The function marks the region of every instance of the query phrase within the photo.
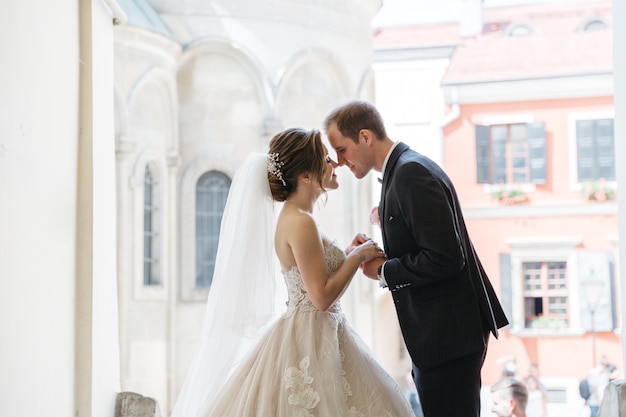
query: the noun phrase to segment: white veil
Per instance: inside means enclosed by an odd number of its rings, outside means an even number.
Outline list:
[[[275,266],[274,237],[276,218],[267,175],[267,154],[252,153],[235,173],[227,199],[222,220],[213,281],[209,292],[199,350],[196,354],[171,414],[172,417],[197,417],[212,404],[220,388],[240,359],[259,337],[262,329],[274,316],[276,288],[275,282],[276,272]]]

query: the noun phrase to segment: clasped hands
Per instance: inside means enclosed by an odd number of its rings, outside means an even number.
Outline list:
[[[347,255],[356,250],[362,251],[362,255],[366,260],[359,265],[364,275],[371,279],[378,280],[377,271],[379,266],[383,264],[387,259],[386,255],[383,250],[373,240],[362,233],[357,233],[350,245],[345,251],[346,255]]]

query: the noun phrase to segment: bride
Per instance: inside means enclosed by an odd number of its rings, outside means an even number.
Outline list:
[[[359,245],[355,240],[344,252],[332,240],[320,231],[312,214],[315,203],[329,189],[337,188],[336,163],[330,158],[317,130],[287,129],[271,139],[268,154],[252,154],[234,176],[223,217],[214,278],[208,301],[201,346],[188,374],[172,413],[172,417],[349,417],[409,417],[413,414],[400,388],[376,361],[366,345],[351,327],[341,310],[339,299],[361,263],[385,254],[371,239]],[[274,304],[273,263],[277,256],[288,291],[287,309],[280,317],[272,318]],[[275,201],[284,203],[277,220],[273,210]]]

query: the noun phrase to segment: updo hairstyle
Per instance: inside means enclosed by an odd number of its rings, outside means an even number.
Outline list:
[[[291,128],[282,131],[275,135],[269,142],[269,154],[278,154],[278,159],[282,180],[275,174],[268,172],[268,179],[272,196],[275,201],[282,202],[286,200],[290,194],[296,190],[298,176],[308,171],[319,183],[323,191],[325,191],[321,182],[326,172],[325,152],[320,132],[316,129],[308,130],[297,128]]]

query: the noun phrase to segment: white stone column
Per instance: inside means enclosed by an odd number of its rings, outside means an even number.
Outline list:
[[[114,15],[115,1],[81,0],[79,4],[79,48],[80,65],[78,77],[79,87],[78,101],[79,113],[77,206],[76,285],[76,326],[75,417],[109,417],[114,415],[116,394],[120,391],[119,341],[116,266],[116,174],[113,89],[113,19],[124,17]]]
[[[4,3],[2,33],[0,40],[3,62],[0,68],[0,328],[3,332],[0,347],[0,416],[109,417],[113,415],[119,379],[115,261],[115,206],[112,85],[113,76],[112,37],[113,14],[107,6],[114,0],[57,0],[27,0]]]
[[[1,331],[0,356],[0,416],[40,416],[57,417],[74,415],[75,353],[76,193],[76,165],[78,113],[78,6],[76,1],[29,0],[2,4],[3,21],[0,38],[2,61],[0,68],[0,327]]]

